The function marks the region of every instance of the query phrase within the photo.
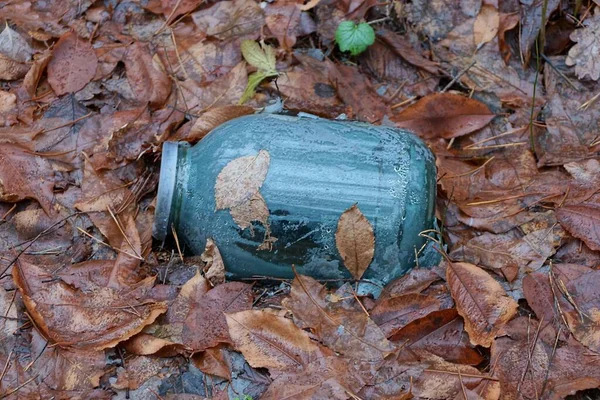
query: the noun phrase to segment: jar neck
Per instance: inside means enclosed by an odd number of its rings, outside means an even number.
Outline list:
[[[180,193],[179,183],[182,181],[184,171],[182,167],[189,144],[185,142],[164,142],[162,150],[162,156],[158,189],[156,206],[152,234],[158,240],[163,241],[170,234],[172,225],[177,223],[177,211],[178,197]]]

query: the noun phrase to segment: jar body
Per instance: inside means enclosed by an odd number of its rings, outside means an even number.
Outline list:
[[[220,249],[227,271],[234,278],[261,276],[280,278],[293,278],[292,264],[299,273],[321,279],[348,279],[352,277],[344,266],[336,244],[335,236],[339,219],[344,211],[356,204],[373,228],[375,239],[374,258],[362,277],[380,286],[404,274],[416,264],[416,254],[424,247],[425,239],[418,233],[433,228],[436,181],[434,156],[420,139],[402,130],[360,123],[262,114],[238,118],[219,126],[192,148],[184,144],[165,143],[154,236],[163,239],[171,225],[176,229],[178,240],[196,255],[204,250],[207,238],[212,238]],[[241,225],[227,208],[218,209],[215,190],[218,177],[233,160],[266,153],[269,159],[266,175],[258,191],[268,209],[268,219]],[[166,195],[164,189],[168,184],[173,186]],[[165,160],[167,148],[171,155]]]

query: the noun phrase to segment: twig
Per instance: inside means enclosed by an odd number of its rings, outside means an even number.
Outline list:
[[[175,229],[173,224],[171,224],[171,228],[173,236],[175,240],[176,245],[181,262],[184,263],[184,261],[181,250],[178,238],[177,233]]]
[[[482,379],[494,381],[499,381],[499,379],[483,375],[468,374],[462,373],[461,375],[465,377],[468,377]],[[458,375],[458,373],[450,371],[439,370],[431,369],[424,369],[425,372],[441,373],[446,374],[454,375]]]
[[[137,259],[143,261],[143,258],[137,256],[129,253],[127,251],[114,247],[107,243],[95,237],[79,227],[77,227],[78,230],[85,235],[89,237],[97,242],[118,252],[120,252]]]
[[[476,60],[473,60],[467,67],[462,70],[439,92],[443,93],[445,92],[455,83],[471,68],[476,64]]]
[[[539,322],[538,327],[535,334],[533,344],[531,348],[528,353],[528,357],[526,365],[517,387],[517,398],[519,397],[520,391],[521,386],[524,381],[527,372],[531,363],[531,360],[536,347],[538,338],[542,323],[543,323],[543,316]]]

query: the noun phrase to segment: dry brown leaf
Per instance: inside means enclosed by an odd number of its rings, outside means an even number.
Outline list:
[[[430,73],[435,75],[439,73],[439,66],[435,63],[427,59],[414,49],[406,38],[391,31],[383,29],[377,32],[377,37],[383,40],[394,52],[396,54],[410,64],[420,68]]]
[[[11,274],[23,298],[26,308],[39,330],[54,343],[79,349],[98,350],[116,346],[120,342],[128,339],[139,332],[168,309],[165,303],[153,301],[149,295],[154,283],[154,277],[150,277],[130,287],[120,290],[98,287],[88,292],[75,289],[61,281],[49,280],[49,275],[41,268],[20,259]]]
[[[52,88],[57,95],[76,92],[80,90],[94,78],[98,62],[97,57],[89,42],[79,39],[77,35],[71,31],[61,36],[53,51],[52,56],[47,68],[48,80]]]
[[[600,12],[596,10],[594,15],[583,21],[584,28],[576,29],[570,36],[571,40],[577,43],[569,50],[568,55],[565,61],[567,65],[571,66],[575,65],[575,71],[579,79],[583,79],[587,76],[596,81],[600,78],[600,33],[599,29],[600,23]]]
[[[169,368],[176,368],[180,362],[177,358],[164,358],[141,356],[135,356],[128,359],[124,367],[117,368],[117,381],[111,384],[114,389],[121,389],[134,390],[139,388],[148,380],[159,375],[163,371],[166,375]],[[132,393],[132,398],[139,397]],[[144,393],[148,390],[144,388]],[[170,371],[171,374],[176,371]]]
[[[372,225],[355,204],[344,212],[340,217],[335,235],[337,248],[343,260],[345,266],[356,280],[360,279],[370,264],[374,256],[375,242],[375,238]]]
[[[236,350],[241,351],[248,363],[255,368],[267,368],[275,370],[282,370],[307,366],[314,355],[318,350],[318,346],[309,338],[308,334],[299,328],[290,320],[262,310],[248,310],[235,313],[226,313],[227,325]]]
[[[238,206],[249,201],[259,190],[262,185],[267,174],[270,162],[270,154],[265,150],[260,150],[257,155],[246,156],[237,158],[229,162],[221,171],[217,177],[215,185],[215,198],[217,210],[231,208]]]
[[[192,303],[183,327],[182,340],[185,345],[195,351],[202,351],[222,343],[231,343],[224,313],[233,313],[250,309],[253,301],[252,286],[239,282],[230,282],[216,286],[199,299]]]
[[[184,134],[186,135],[175,135],[170,137],[169,140],[181,140],[193,142],[197,141],[201,139],[212,130],[222,124],[232,119],[246,115],[254,114],[254,110],[252,107],[237,105],[225,105],[210,109],[199,117],[194,123],[189,131]]]
[[[501,331],[504,325],[515,315],[518,305],[513,299],[509,297],[499,283],[486,272],[477,266],[467,263],[448,263],[446,271],[446,277],[459,314],[465,319],[465,329],[468,333],[472,344],[490,347],[494,339]]]
[[[17,97],[15,94],[5,91],[0,91],[0,126],[9,126],[13,125],[17,123]]]
[[[153,56],[147,46],[147,45],[137,42],[129,47],[124,60],[126,68],[127,79],[135,96],[139,103],[144,104],[149,104],[154,108],[159,108],[163,106],[167,100],[171,92],[171,81],[164,69],[164,67],[157,56]]]
[[[398,127],[412,130],[420,136],[426,138],[442,137],[447,139],[467,134],[486,126],[495,116],[486,105],[476,100],[450,93],[436,93],[423,98],[400,113],[391,117]]]
[[[22,78],[30,68],[29,62],[34,51],[24,38],[17,32],[9,27],[8,22],[0,35],[0,79],[5,80],[10,80]]]
[[[322,285],[312,278],[299,275],[294,279],[289,298],[284,300],[283,305],[292,311],[294,315],[294,319],[300,322],[302,327],[311,327],[319,339],[327,346],[333,350],[353,359],[369,361],[382,360],[394,351],[394,347],[386,338],[381,330],[363,310],[345,310],[340,303],[329,303],[327,289]]]
[[[54,215],[54,210],[52,206],[54,197],[53,188],[54,188],[55,176],[51,163],[46,159],[30,152],[25,149],[18,146],[3,143],[0,147],[0,200],[7,202],[17,202],[28,198],[37,200],[48,215]]]
[[[203,372],[207,374],[223,378],[230,381],[232,379],[230,362],[225,345],[220,345],[209,349],[208,349],[201,353],[196,354],[192,356],[191,360],[194,365]]]
[[[600,208],[595,204],[582,204],[580,205],[570,205],[564,206],[556,210],[556,216],[561,225],[574,236],[584,241],[589,248],[596,251],[600,250]]]
[[[474,23],[474,40],[477,47],[479,47],[495,38],[499,29],[499,21],[500,21],[498,9],[492,5],[484,4],[481,8],[477,17]]]
[[[225,282],[225,270],[224,263],[218,248],[212,239],[208,238],[204,252],[201,255],[201,259],[206,263],[203,269],[206,277],[214,287]]]
[[[241,229],[252,228],[252,222],[257,221],[263,224],[268,231],[268,224],[269,210],[264,199],[260,193],[261,192],[256,192],[249,201],[245,202],[230,209],[230,213],[234,221]]]
[[[248,36],[255,38],[261,28],[264,24],[264,17],[263,12],[257,3],[252,0],[229,0],[216,3],[210,7],[190,14],[198,28],[209,36],[214,36],[221,40],[225,40],[231,38],[242,38]]]

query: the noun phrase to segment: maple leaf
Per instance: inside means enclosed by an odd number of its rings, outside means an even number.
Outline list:
[[[570,66],[575,65],[575,70],[578,77],[582,79],[588,75],[593,80],[598,80],[600,77],[600,12],[596,11],[594,15],[583,22],[584,28],[577,29],[570,35],[570,39],[578,43],[570,49],[565,63]]]

